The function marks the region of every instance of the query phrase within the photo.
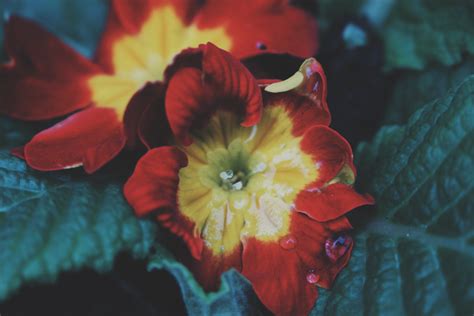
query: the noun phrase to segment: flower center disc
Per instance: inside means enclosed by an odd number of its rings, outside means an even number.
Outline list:
[[[288,234],[290,215],[293,210],[293,202],[297,194],[317,176],[311,157],[300,150],[300,138],[292,135],[292,123],[283,107],[272,107],[264,110],[261,122],[253,128],[243,128],[240,124],[241,119],[233,113],[222,111],[217,112],[206,127],[193,133],[193,145],[180,147],[188,156],[188,166],[181,169],[179,174],[178,203],[181,212],[196,224],[196,231],[203,239],[206,245],[216,254],[233,250],[245,238],[254,237],[264,241],[276,241]]]

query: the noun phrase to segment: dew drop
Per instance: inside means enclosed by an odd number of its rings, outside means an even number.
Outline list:
[[[347,252],[351,245],[352,245],[353,241],[351,237],[347,235],[342,235],[340,236],[339,236],[335,239],[331,238],[327,239],[325,243],[325,250],[326,254],[333,263],[343,256]]]
[[[262,50],[266,50],[267,48],[267,47],[263,42],[259,41],[256,43],[256,45],[257,49]]]
[[[317,283],[320,279],[320,276],[317,274],[315,272],[312,268],[311,270],[309,270],[306,276],[306,279],[308,283],[313,284]]]
[[[260,163],[255,167],[253,171],[254,173],[263,172],[266,168],[267,167],[265,163],[263,162]]]
[[[314,85],[312,91],[313,89],[313,93],[317,93],[319,88],[319,81],[317,81]]]
[[[297,241],[295,237],[291,235],[287,235],[280,239],[279,243],[282,248],[286,250],[290,250],[295,248],[297,244]]]

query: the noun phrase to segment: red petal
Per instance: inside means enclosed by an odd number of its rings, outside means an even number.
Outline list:
[[[142,117],[148,108],[152,106],[159,101],[164,92],[164,86],[159,83],[148,83],[145,87],[135,93],[127,106],[124,116],[124,128],[128,147],[133,148],[137,146],[141,140],[140,139],[139,131],[141,123]],[[153,118],[154,125],[159,125],[156,120],[159,118]],[[162,135],[157,134],[152,136],[157,137]]]
[[[257,54],[269,52],[287,52],[305,58],[312,56],[316,53],[318,46],[318,32],[316,20],[300,9],[290,6],[287,1],[275,0],[245,1],[222,1],[216,0],[207,2],[205,6],[199,12],[193,21],[201,28],[223,26],[232,39],[232,47],[229,51],[239,59]]]
[[[304,267],[305,279],[309,273],[314,273],[318,278],[316,285],[321,287],[330,288],[337,275],[347,264],[350,258],[353,246],[352,238],[347,233],[352,227],[346,217],[340,217],[334,220],[328,222],[322,223],[312,220],[303,214],[295,212],[292,217],[292,221],[290,230],[292,235],[294,235],[297,241],[297,245],[295,251],[300,259],[300,264]],[[326,247],[327,241],[332,241],[339,236],[349,239],[350,243],[346,245],[343,253],[340,253],[336,260],[331,254],[326,251]]]
[[[177,206],[177,191],[179,180],[178,171],[187,165],[187,159],[185,154],[175,147],[166,146],[151,150],[141,158],[137,164],[134,172],[127,182],[124,187],[124,193],[126,198],[133,208],[138,216],[142,216],[155,211],[162,212],[156,216],[158,220],[175,234],[182,237],[188,245],[194,257],[199,258],[202,248],[202,240],[194,235],[194,224],[187,220],[178,213]]]
[[[257,124],[260,120],[262,109],[262,95],[256,80],[244,65],[237,60],[228,53],[218,48],[210,42],[206,45],[202,45],[203,49],[203,58],[202,65],[205,76],[205,80],[209,80],[221,95],[220,97],[231,104],[225,106],[241,106],[243,103],[245,110],[245,119],[242,125],[247,127]]]
[[[166,117],[164,97],[164,92],[156,102],[146,108],[141,116],[138,131],[138,135],[142,143],[149,149],[168,144],[172,138],[172,132]]]
[[[209,42],[207,45],[201,45],[202,55],[202,71],[191,67],[185,67],[178,70],[177,66],[173,66],[174,73],[171,78],[166,94],[165,106],[168,119],[173,133],[183,144],[188,145],[192,142],[189,132],[191,128],[204,124],[209,117],[217,108],[221,107],[240,112],[246,116],[242,125],[249,126],[256,124],[260,119],[262,107],[261,92],[255,79],[245,67],[228,53],[218,48]],[[186,56],[195,59],[196,54],[186,52]],[[193,64],[182,60],[180,64]]]
[[[99,68],[60,41],[35,23],[19,17],[11,17],[6,25],[6,37],[5,42],[6,50],[13,60],[9,63],[0,67],[0,98],[2,102],[0,106],[0,112],[16,118],[28,120],[37,120],[48,119],[64,115],[89,105],[91,95],[86,81],[92,76],[99,73]]]
[[[125,185],[124,192],[127,199],[134,209],[138,216],[142,216],[162,208],[167,208],[176,209],[176,196],[179,179],[178,173],[180,169],[187,165],[187,158],[185,154],[178,149],[174,147],[167,146],[154,149],[148,152],[141,158],[137,164],[133,174]]]
[[[193,273],[196,279],[203,288],[207,291],[215,291],[219,289],[220,283],[221,274],[230,269],[234,268],[240,271],[242,266],[242,250],[240,246],[236,247],[234,251],[221,256],[213,255],[211,250],[204,246],[200,260],[193,260],[188,264],[189,268]]]
[[[317,221],[323,222],[337,218],[356,208],[364,205],[373,204],[374,200],[371,196],[358,194],[351,186],[341,183],[336,183],[316,191],[312,190],[310,191],[304,190],[299,193],[295,201],[295,206],[298,211],[306,214]]]
[[[352,162],[352,151],[349,144],[340,134],[328,127],[324,126],[312,126],[304,135],[299,147],[307,154],[311,155],[316,167],[318,170],[318,177],[315,182],[311,185],[311,189],[315,188],[317,189],[335,177],[345,164],[348,164],[354,170]]]
[[[50,128],[45,130],[34,136],[32,140],[24,147],[24,155],[27,162],[31,167],[40,170],[45,171],[65,169],[83,165],[86,172],[91,173],[98,169],[117,155],[121,150],[125,143],[122,126],[114,110],[101,108],[90,108],[72,115],[63,121]]]
[[[277,315],[307,315],[313,306],[318,296],[316,285],[306,282],[306,270],[304,266],[300,264],[300,260],[296,251],[288,251],[281,247],[278,243],[268,242],[263,242],[252,238],[245,243],[243,255],[243,267],[242,274],[249,279],[257,295],[264,305],[272,312]]]
[[[305,215],[295,212],[291,216],[290,235],[294,242],[291,247],[284,247],[278,242],[264,242],[251,238],[245,242],[243,256],[243,273],[251,282],[257,294],[264,305],[277,315],[307,315],[314,305],[317,298],[317,286],[329,287],[339,272],[348,262],[352,248],[352,242],[348,243],[343,250],[338,253],[338,257],[329,258],[326,252],[327,241],[333,241],[335,237],[341,235],[352,227],[345,217],[326,223],[320,223],[309,218]]]
[[[208,87],[203,85],[202,80],[202,72],[195,68],[182,68],[174,74],[170,81],[166,94],[165,101],[166,114],[172,131],[176,138],[183,144],[188,145],[192,143],[189,131],[194,124],[205,116],[209,116],[215,105],[208,101],[207,93],[209,95]]]

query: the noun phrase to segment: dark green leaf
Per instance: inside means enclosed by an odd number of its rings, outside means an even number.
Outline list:
[[[383,29],[383,37],[385,41],[386,63],[387,68],[403,68],[422,69],[431,63],[440,63],[444,65],[452,65],[460,62],[464,53],[474,54],[474,2],[467,0],[433,0],[429,1],[415,0],[400,0],[394,2],[394,7]]]
[[[50,281],[55,279],[60,272],[88,267],[101,271],[105,271],[111,268],[115,257],[119,252],[129,251],[136,257],[144,257],[155,240],[156,224],[137,219],[123,197],[121,188],[123,180],[116,176],[104,173],[88,177],[80,170],[65,172],[42,173],[29,169],[23,161],[9,154],[9,148],[22,144],[32,133],[20,127],[26,124],[0,118],[0,168],[0,302],[23,284],[34,281]]]
[[[422,72],[416,71],[408,71],[401,75],[395,84],[390,102],[387,109],[386,120],[387,124],[396,124],[405,123],[414,112],[426,103],[442,96],[446,91],[457,86],[468,76],[474,73],[474,59],[471,58],[458,65],[450,67],[444,66],[440,66],[434,67]]]

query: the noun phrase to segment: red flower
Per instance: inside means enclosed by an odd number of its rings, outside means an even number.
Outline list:
[[[267,86],[265,90],[278,93],[262,93],[256,81],[246,68],[229,54],[211,44],[201,45],[199,50],[182,58],[180,66],[175,68],[167,89],[165,103],[167,116],[177,145],[155,148],[142,157],[124,188],[126,197],[138,215],[154,213],[160,223],[185,240],[194,258],[189,267],[206,290],[217,289],[220,273],[234,267],[249,279],[262,302],[274,313],[285,315],[308,314],[317,297],[317,286],[329,287],[338,273],[348,262],[352,247],[352,239],[345,233],[352,228],[344,214],[359,206],[373,203],[372,197],[356,193],[352,187],[355,180],[355,170],[351,148],[345,139],[329,127],[330,116],[326,102],[326,80],[321,66],[313,59],[308,59],[291,79]]]
[[[133,147],[137,141],[137,125],[150,103],[162,101],[163,95],[162,83],[165,79],[165,70],[172,61],[175,55],[185,48],[195,46],[203,42],[212,41],[240,58],[262,53],[261,47],[266,47],[268,51],[284,51],[301,56],[313,55],[317,49],[316,22],[302,11],[288,5],[286,1],[274,0],[244,1],[152,0],[142,1],[112,0],[110,14],[94,62],[86,59],[34,23],[18,17],[11,18],[6,25],[6,49],[12,61],[0,68],[0,112],[23,120],[38,120],[49,119],[81,110],[53,127],[38,134],[16,154],[23,156],[31,167],[41,170],[58,170],[83,165],[86,172],[93,172],[113,158],[126,145]]]

